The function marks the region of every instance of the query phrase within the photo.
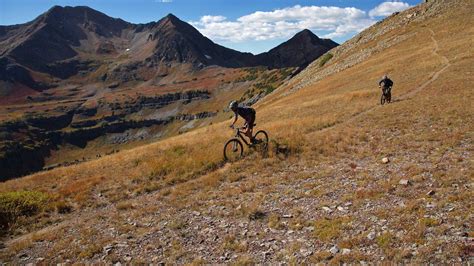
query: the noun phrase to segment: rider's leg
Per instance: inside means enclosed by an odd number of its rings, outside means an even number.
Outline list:
[[[253,143],[254,139],[253,141],[252,131],[253,131],[251,127],[248,127],[246,132],[245,135],[249,138],[251,143]]]
[[[251,143],[254,143],[253,130],[255,119],[255,114],[247,121],[247,132],[246,136],[250,139]]]

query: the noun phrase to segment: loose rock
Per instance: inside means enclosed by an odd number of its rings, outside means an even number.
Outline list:
[[[334,211],[328,207],[324,206],[321,208],[325,211],[329,212],[330,213]]]
[[[372,231],[373,232],[370,232],[367,236],[368,239],[371,240],[375,239],[376,235],[376,233]]]
[[[399,182],[400,185],[405,185],[406,186],[411,184],[411,182],[409,180],[405,179],[401,179]]]

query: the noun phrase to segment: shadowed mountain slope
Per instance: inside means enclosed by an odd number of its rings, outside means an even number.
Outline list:
[[[305,67],[319,57],[334,47],[339,45],[330,39],[321,39],[309,30],[305,29],[294,36],[289,40],[281,44],[267,52],[257,55],[257,61],[272,68],[291,67]]]

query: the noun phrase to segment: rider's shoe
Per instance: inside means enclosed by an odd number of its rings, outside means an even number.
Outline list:
[[[253,146],[261,143],[263,141],[258,139],[253,138],[251,141],[251,145]]]

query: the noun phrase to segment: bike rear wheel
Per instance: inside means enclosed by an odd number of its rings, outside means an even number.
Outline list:
[[[268,147],[268,141],[269,143],[268,134],[263,130],[259,130],[254,136],[254,141],[258,147],[262,149],[262,150],[266,150]]]
[[[240,159],[243,155],[243,146],[240,140],[239,140],[235,138],[228,140],[224,147],[224,159],[227,161],[234,161]]]

